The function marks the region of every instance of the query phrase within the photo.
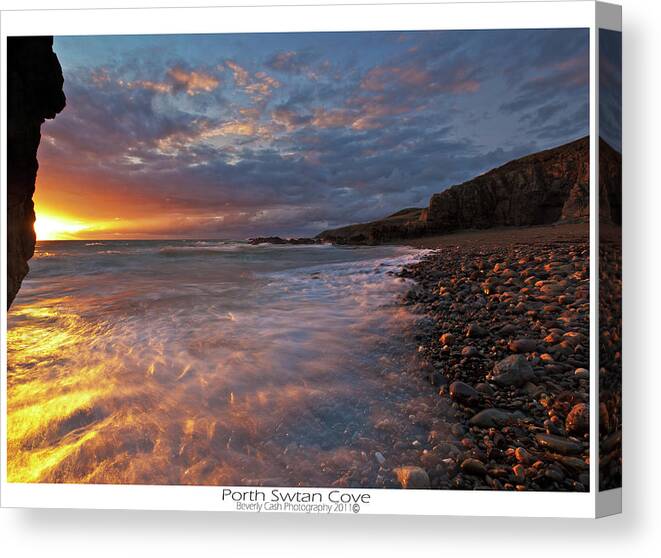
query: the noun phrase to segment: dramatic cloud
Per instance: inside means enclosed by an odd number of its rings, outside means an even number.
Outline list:
[[[71,214],[81,219],[106,223],[108,234],[130,236],[245,237],[258,234],[312,235],[327,227],[378,218],[405,207],[426,205],[431,194],[519,156],[572,140],[588,134],[588,30],[561,30],[352,33],[55,38],[55,48],[65,72],[66,110],[43,127],[38,188],[38,207]],[[615,128],[617,114],[602,118],[602,129]],[[602,78],[616,84],[618,74],[605,69]]]

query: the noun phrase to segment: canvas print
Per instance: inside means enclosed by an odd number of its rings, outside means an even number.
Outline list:
[[[10,483],[324,487],[465,490],[583,492],[590,490],[589,237],[589,30],[583,28],[432,31],[14,37],[8,38],[8,198],[7,476]],[[610,148],[600,150],[602,190],[618,185],[617,143],[606,133]],[[619,429],[617,389],[605,398],[605,448]],[[607,219],[619,211],[612,202]]]

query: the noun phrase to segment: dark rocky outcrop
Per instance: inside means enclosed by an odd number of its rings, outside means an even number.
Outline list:
[[[322,232],[317,238],[323,241],[345,244],[373,244],[465,229],[483,229],[499,227],[544,225],[562,222],[581,222],[589,219],[589,136],[564,145],[517,159],[466,182],[451,187],[432,196],[428,208],[403,210],[382,220],[347,226]],[[621,155],[600,139],[600,216],[602,222],[619,224],[621,220]]]
[[[40,128],[45,119],[51,119],[65,107],[65,99],[61,66],[52,48],[53,37],[8,37],[7,42],[7,182],[8,188],[7,209],[8,213],[7,238],[8,275],[7,280],[8,307],[12,303],[29,268],[27,263],[34,253],[35,241],[34,223],[35,219],[33,197],[38,166],[37,152],[41,137]]]
[[[286,245],[308,245],[321,243],[317,239],[305,237],[295,238],[284,238],[277,236],[272,236],[268,237],[257,237],[248,239],[248,242],[253,245],[265,244]]]
[[[622,219],[622,158],[621,154],[613,148],[604,140],[600,138],[599,157],[599,176],[600,192],[599,196],[600,214],[600,224],[608,224],[621,225]]]
[[[377,244],[399,239],[419,237],[427,233],[427,225],[422,218],[425,209],[420,208],[408,208],[380,220],[366,223],[347,226],[322,232],[316,238],[323,242],[331,242],[337,244]]]

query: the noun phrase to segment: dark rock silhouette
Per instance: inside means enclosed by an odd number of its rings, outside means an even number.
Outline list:
[[[284,238],[277,236],[271,236],[267,237],[257,237],[248,239],[249,243],[254,245],[265,244],[272,244],[283,245],[287,244],[296,245],[306,245],[319,243],[319,241],[313,238],[302,237],[298,238]]]
[[[337,244],[377,244],[394,240],[419,237],[428,233],[428,227],[423,217],[426,210],[421,208],[407,208],[378,221],[347,226],[322,232],[316,238],[323,242],[329,242]]]
[[[449,188],[432,196],[428,208],[403,210],[382,220],[347,226],[322,232],[317,238],[323,241],[345,244],[374,244],[433,234],[440,234],[465,229],[484,229],[497,227],[542,225],[565,222],[580,222],[589,220],[589,136],[564,145],[517,159],[466,182]],[[621,155],[600,139],[600,221],[621,224]]]
[[[52,49],[53,37],[8,37],[7,42],[7,180],[8,189],[7,208],[8,213],[7,230],[7,283],[8,307],[12,303],[29,268],[27,263],[34,253],[35,241],[34,223],[35,219],[33,197],[38,166],[37,152],[41,137],[40,128],[45,119],[54,118],[65,106],[62,69],[56,56]]]

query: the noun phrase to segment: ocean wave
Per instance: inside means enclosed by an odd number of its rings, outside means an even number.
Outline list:
[[[247,248],[251,245],[237,243],[237,244],[203,245],[181,246],[166,246],[158,249],[158,254],[166,256],[197,255],[213,254],[222,254],[230,252],[236,252]]]

